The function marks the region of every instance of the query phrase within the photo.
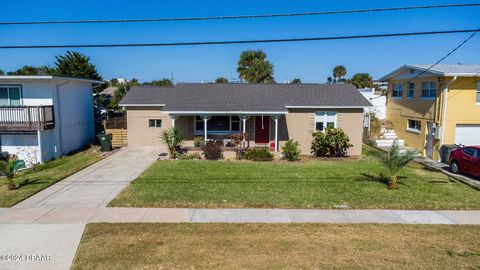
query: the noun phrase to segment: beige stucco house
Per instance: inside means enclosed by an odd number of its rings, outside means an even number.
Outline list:
[[[363,109],[372,105],[352,86],[345,84],[301,84],[297,85],[277,84],[178,84],[171,88],[145,86],[133,87],[120,103],[127,110],[128,140],[129,147],[153,146],[162,146],[159,136],[161,130],[174,126],[180,129],[186,139],[187,146],[192,145],[194,138],[198,136],[207,139],[215,139],[226,138],[229,134],[245,132],[250,147],[269,147],[276,151],[291,137],[299,142],[303,154],[309,154],[314,130],[322,130],[330,126],[343,129],[349,137],[353,146],[349,150],[348,155],[361,155],[363,120]]]

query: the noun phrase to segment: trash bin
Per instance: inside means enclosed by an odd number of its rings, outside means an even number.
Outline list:
[[[451,152],[453,150],[457,148],[459,148],[459,146],[455,144],[445,144],[447,145],[442,145],[440,149],[441,162],[447,164],[448,164]]]
[[[101,134],[97,135],[98,140],[100,141],[101,147],[101,151],[103,152],[107,152],[112,150],[112,134],[110,133],[108,134]]]

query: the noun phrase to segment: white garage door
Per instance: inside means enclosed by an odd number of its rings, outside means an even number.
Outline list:
[[[480,125],[457,125],[456,127],[455,138],[455,143],[457,144],[470,145],[480,145]]]

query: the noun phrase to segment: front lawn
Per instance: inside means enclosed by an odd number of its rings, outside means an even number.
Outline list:
[[[89,224],[86,228],[71,269],[476,269],[480,264],[480,226],[443,225],[401,225],[357,224],[343,225],[321,224]]]
[[[69,156],[62,157],[58,159],[50,161],[38,166],[35,170],[29,169],[18,173],[15,177],[15,181],[17,185],[17,189],[8,191],[5,178],[0,178],[0,207],[10,207],[53,184],[98,161],[101,159],[101,154],[99,151],[98,147],[93,147]]]
[[[480,209],[480,192],[440,173],[432,171],[422,165],[412,163],[399,175],[399,191],[388,190],[384,180],[379,176],[384,170],[376,161],[363,159],[357,160],[323,160],[309,159],[295,164],[279,163],[259,163],[244,161],[187,161],[159,161],[155,163],[111,202],[109,206],[136,207],[178,207],[201,208],[333,208],[343,205],[356,209]]]

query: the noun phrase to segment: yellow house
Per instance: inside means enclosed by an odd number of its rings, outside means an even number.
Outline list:
[[[480,145],[480,65],[458,65],[437,65],[430,69],[431,65],[405,65],[384,76],[379,80],[388,82],[387,107],[387,120],[391,121],[396,134],[398,138],[404,140],[406,146],[414,148],[424,155],[435,160],[440,160],[440,145],[447,144]]]

